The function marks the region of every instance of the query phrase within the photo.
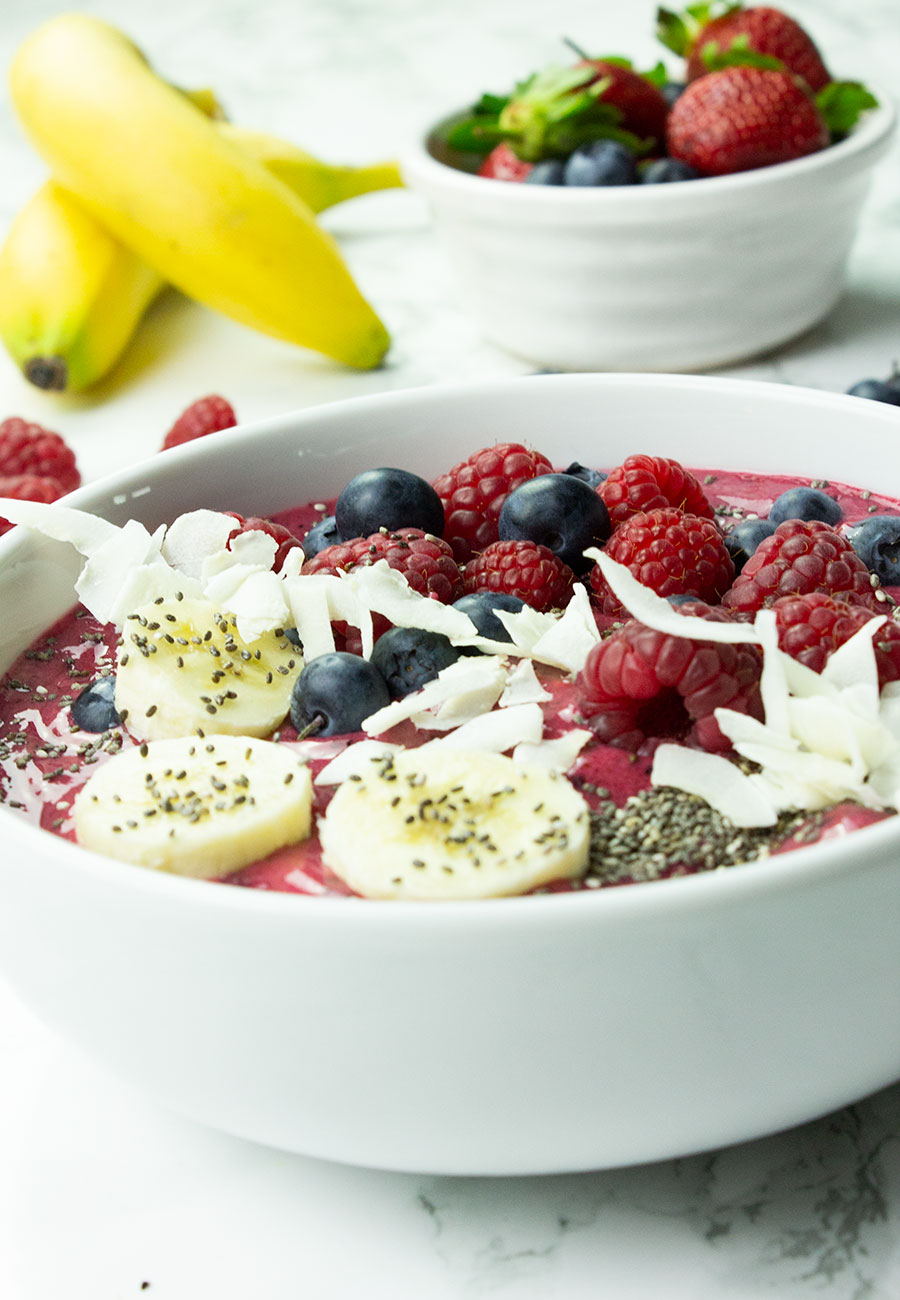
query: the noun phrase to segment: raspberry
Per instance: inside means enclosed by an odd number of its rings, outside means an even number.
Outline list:
[[[238,535],[252,531],[261,531],[275,541],[278,546],[272,565],[273,572],[280,571],[288,553],[295,548],[302,548],[302,543],[291,531],[282,525],[260,517],[243,517],[234,511],[223,512],[238,521],[238,526],[230,533],[226,545],[231,550],[231,542]]]
[[[405,576],[413,590],[445,603],[451,603],[462,594],[462,575],[447,543],[414,527],[393,532],[383,530],[366,538],[359,538],[328,547],[303,564],[302,574],[349,572],[360,566],[372,564],[382,559]]]
[[[716,708],[725,707],[763,719],[759,687],[762,659],[758,646],[703,642],[664,634],[632,619],[591,649],[578,680],[583,712],[600,740],[615,746],[636,751],[646,740],[668,739],[691,743],[711,752],[725,752],[731,747],[713,716]],[[719,622],[732,620],[723,610],[692,601],[682,607],[685,613]]]
[[[838,600],[819,591],[802,595],[781,597],[772,607],[776,616],[779,648],[817,673],[822,671],[830,655],[876,615],[867,607]],[[891,619],[874,634],[873,640],[880,688],[889,682],[900,680],[900,625]]]
[[[609,557],[626,566],[637,580],[661,596],[689,594],[709,603],[718,603],[733,581],[734,566],[721,534],[712,520],[667,507],[633,515],[617,527],[604,550]],[[599,567],[595,565],[588,578],[603,613],[614,617],[623,614],[623,608],[608,586]]]
[[[608,509],[613,529],[634,514],[671,506],[676,507],[686,513],[706,518],[713,518],[713,510],[697,478],[676,460],[642,454],[627,457],[622,465],[613,469],[597,490]]]
[[[181,414],[166,435],[162,445],[164,450],[237,425],[235,411],[227,400],[217,395],[211,395],[196,401]]]
[[[0,497],[44,503],[51,503],[64,495],[65,490],[62,484],[55,478],[24,473],[15,475],[0,476]],[[0,536],[12,528],[14,524],[0,517]]]
[[[60,435],[50,431],[35,423],[29,423],[18,417],[10,417],[0,422],[0,476],[31,475],[54,478],[61,486],[63,494],[75,489],[81,484],[81,476],[76,466],[75,454]]]
[[[568,565],[557,558],[549,548],[528,540],[512,540],[494,542],[466,566],[464,578],[466,595],[483,591],[498,592],[519,597],[528,605],[542,612],[564,606],[572,593],[575,575]]]
[[[832,527],[818,520],[794,520],[781,523],[771,536],[763,539],[723,599],[723,604],[736,610],[753,611],[770,606],[780,597],[819,592],[874,610],[877,606],[867,567],[854,551],[849,541]]]
[[[444,536],[451,546],[455,557],[460,564],[468,562],[474,555],[498,540],[497,524],[502,506],[509,493],[523,482],[552,471],[552,465],[544,456],[515,443],[501,443],[477,452],[432,482],[441,500],[445,514]]]

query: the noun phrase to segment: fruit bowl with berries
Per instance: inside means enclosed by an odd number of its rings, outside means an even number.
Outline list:
[[[539,366],[566,370],[698,370],[736,361],[779,346],[815,324],[835,306],[842,291],[848,259],[874,167],[889,145],[896,117],[888,95],[831,73],[810,35],[780,9],[731,5],[717,17],[716,6],[704,5],[680,14],[659,10],[658,35],[683,62],[640,69],[628,57],[596,55],[576,45],[561,62],[528,77],[506,93],[489,95],[432,125],[405,161],[406,180],[427,199],[457,275],[461,297],[491,341]]]
[[[897,952],[900,947],[900,637],[894,620],[900,511],[894,406],[790,388],[681,375],[555,375],[373,396],[209,434],[52,503],[4,499],[0,513],[20,525],[0,540],[0,832],[0,970],[39,1016],[153,1099],[214,1127],[289,1150],[384,1168],[472,1174],[546,1173],[654,1160],[750,1138],[814,1117],[888,1083],[900,1074]]]

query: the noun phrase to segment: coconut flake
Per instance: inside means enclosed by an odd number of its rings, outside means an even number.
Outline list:
[[[284,627],[290,621],[290,608],[285,598],[284,585],[276,574],[269,571],[236,564],[206,584],[206,595],[211,602],[226,609],[235,616],[239,633],[245,641],[255,640],[265,632]]]
[[[396,626],[409,627],[440,633],[449,637],[470,637],[477,634],[474,624],[463,612],[432,598],[421,595],[410,586],[403,574],[391,568],[385,560],[379,560],[375,564],[363,566],[346,575],[346,580],[352,587],[358,599],[372,611],[381,614]]]
[[[321,770],[315,779],[316,785],[338,785],[353,776],[363,775],[370,770],[370,765],[399,751],[401,746],[373,739],[365,739],[351,744]]]
[[[91,556],[108,540],[115,537],[120,531],[118,527],[106,520],[87,512],[56,504],[48,504],[0,497],[0,518],[35,529],[48,538],[69,543],[84,556]]]
[[[650,783],[655,786],[670,786],[701,797],[712,807],[739,827],[770,826],[777,822],[777,809],[770,795],[730,761],[716,755],[674,744],[662,744],[655,750]]]
[[[447,735],[427,743],[422,749],[435,747],[503,753],[525,742],[537,743],[543,734],[543,716],[539,704],[533,703],[514,706],[489,712],[473,717]]]
[[[187,575],[198,579],[202,577],[204,562],[211,557],[226,550],[227,539],[239,525],[234,518],[217,511],[201,509],[184,513],[176,518],[166,531],[161,553],[168,563]]]
[[[540,703],[550,701],[553,697],[541,684],[536,675],[533,663],[530,659],[522,658],[508,674],[506,686],[499,700],[499,706],[504,707],[530,703]]]
[[[582,749],[593,737],[591,730],[575,728],[556,738],[541,740],[534,742],[524,741],[515,748],[512,757],[515,762],[525,764],[536,764],[565,774],[575,763]]]
[[[575,588],[564,612],[530,649],[532,657],[542,662],[576,673],[582,669],[590,651],[601,639],[592,611],[587,588],[579,584]]]
[[[393,702],[363,721],[362,730],[371,735],[378,735],[389,730],[401,722],[410,719],[420,728],[445,730],[457,726],[491,709],[502,693],[506,683],[505,662],[489,657],[478,658],[466,656],[441,671],[438,676],[419,690]]]
[[[330,575],[312,575],[308,578],[289,580],[285,584],[293,621],[303,650],[304,659],[307,663],[323,654],[334,652],[335,644],[332,630],[327,588],[324,582],[318,582],[317,578],[329,579]]]

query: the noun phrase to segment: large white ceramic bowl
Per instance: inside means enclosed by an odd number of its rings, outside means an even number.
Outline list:
[[[885,153],[896,123],[890,99],[878,91],[880,107],[865,116],[851,135],[835,146],[795,161],[729,176],[658,185],[590,188],[532,186],[485,179],[448,165],[439,123],[403,162],[407,183],[426,197],[456,271],[461,297],[489,340],[541,366],[570,370],[689,370],[710,368],[776,347],[815,324],[835,305],[844,287],[846,265],[875,162]]]
[[[687,878],[577,894],[459,903],[415,904],[271,894],[162,875],[96,856],[37,829],[13,811],[0,808],[0,969],[36,1013],[103,1064],[165,1105],[221,1129],[290,1150],[373,1166],[444,1173],[499,1174],[577,1170],[669,1157],[760,1135],[828,1111],[900,1077],[900,817],[774,860]],[[675,456],[692,465],[776,470],[871,486],[900,497],[899,412],[859,399],[735,381],[657,376],[550,376],[380,395],[290,415],[200,441],[82,490],[70,500],[120,522],[133,515],[151,526],[198,505],[261,514],[334,493],[356,470],[392,462],[429,475],[493,440],[526,440],[557,460],[610,465],[637,451]],[[0,670],[72,603],[74,563],[68,549],[16,530],[0,543]]]

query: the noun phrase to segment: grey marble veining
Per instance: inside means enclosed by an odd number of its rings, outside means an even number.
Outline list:
[[[145,1279],[151,1300],[295,1300],[394,1300],[508,1296],[515,1300],[897,1300],[900,1295],[900,1084],[787,1133],[723,1150],[633,1169],[516,1180],[419,1178],[328,1166],[220,1138],[166,1116],[93,1071],[39,1027],[0,985],[0,1034],[9,1068],[0,1072],[0,1296],[13,1300],[111,1300],[138,1294]],[[124,26],[165,74],[183,85],[213,84],[235,120],[283,135],[328,158],[356,161],[403,152],[428,120],[557,57],[563,32],[601,52],[632,52],[640,62],[656,60],[651,3],[574,0],[552,9],[540,0],[302,0],[83,0],[79,7]],[[0,355],[0,411],[40,420],[71,437],[87,478],[154,452],[178,410],[203,392],[225,390],[244,420],[383,389],[523,373],[530,368],[484,342],[459,304],[450,268],[418,198],[396,192],[361,200],[326,215],[358,280],[393,330],[394,346],[383,370],[358,376],[249,333],[170,294],[161,299],[118,373],[89,396],[59,400],[29,389]],[[776,353],[726,368],[723,373],[840,392],[862,376],[885,374],[900,351],[900,143],[878,171],[852,260],[847,292],[826,321]],[[798,0],[789,7],[813,31],[833,68],[891,89],[900,63],[900,21],[895,0]],[[0,228],[41,181],[45,168],[26,145],[5,92],[0,95]],[[5,66],[25,33],[62,7],[51,0],[6,0],[0,13],[0,61]]]

